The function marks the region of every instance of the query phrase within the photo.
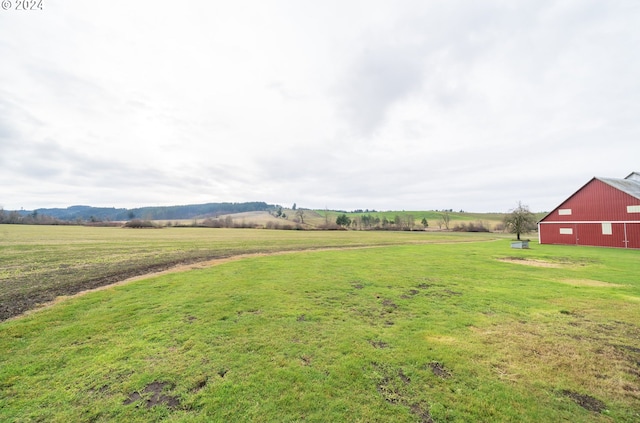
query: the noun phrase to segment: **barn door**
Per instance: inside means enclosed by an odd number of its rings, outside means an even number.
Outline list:
[[[627,222],[624,222],[624,241],[622,241],[624,244],[624,248],[629,248],[629,237],[627,234]]]

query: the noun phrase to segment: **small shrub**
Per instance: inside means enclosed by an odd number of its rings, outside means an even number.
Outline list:
[[[301,226],[299,225],[294,226],[290,224],[286,223],[271,222],[267,222],[266,226],[265,224],[265,229],[282,230],[286,230],[301,229]],[[253,226],[242,226],[245,227],[256,227],[255,225]]]
[[[124,227],[129,228],[157,228],[159,227],[152,222],[148,220],[132,219],[134,220],[129,221],[124,224]]]
[[[338,225],[334,223],[330,222],[326,223],[325,223],[318,226],[318,229],[325,230],[346,230],[345,228]]]
[[[219,228],[223,227],[223,222],[217,219],[207,218],[206,219],[202,221],[201,225],[205,227],[215,228]]]
[[[490,232],[490,229],[485,226],[484,222],[480,221],[474,223],[472,222],[467,224],[465,223],[460,223],[455,225],[452,229],[455,232]]]

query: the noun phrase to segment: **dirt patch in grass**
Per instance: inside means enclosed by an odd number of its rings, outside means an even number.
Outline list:
[[[421,278],[421,283],[417,284],[417,288],[422,289],[428,289],[436,285],[438,285],[441,280],[440,278],[430,277],[423,277],[425,278]]]
[[[580,394],[576,392],[568,390],[562,390],[561,394],[571,399],[576,403],[582,407],[590,411],[600,413],[606,409],[606,405],[601,401],[593,397],[588,395]]]
[[[531,266],[538,267],[554,268],[558,268],[562,267],[562,264],[540,260],[527,259],[519,257],[505,257],[497,260],[502,262],[513,263]]]
[[[369,342],[374,348],[381,349],[387,348],[389,347],[388,343],[378,340],[370,340]]]
[[[146,386],[141,392],[133,392],[123,403],[123,405],[128,405],[138,401],[143,400],[147,408],[150,408],[157,405],[165,404],[168,408],[173,409],[179,407],[180,403],[179,399],[176,397],[164,394],[163,392],[166,387],[170,389],[173,387],[170,383],[155,381]]]
[[[428,366],[434,375],[443,379],[451,378],[451,374],[441,363],[437,362],[432,362],[428,364]]]
[[[399,298],[405,299],[409,299],[415,296],[421,292],[417,289],[411,289],[410,291],[405,294],[401,295],[401,297]]]
[[[624,286],[624,285],[605,282],[601,281],[585,279],[565,279],[563,280],[559,280],[558,282],[575,286],[598,287],[620,287]]]
[[[391,404],[407,407],[414,416],[422,423],[434,423],[430,413],[430,405],[425,401],[412,397],[408,388],[411,383],[411,379],[401,368],[397,369],[382,363],[372,363],[373,370],[378,374],[377,390],[384,399],[386,401]]]
[[[392,300],[388,299],[384,299],[382,302],[382,304],[385,308],[386,307],[393,309],[397,309],[398,307]]]
[[[411,413],[418,418],[421,423],[433,423],[434,421],[431,416],[429,412],[429,408],[428,404],[424,402],[413,404],[410,407]]]
[[[198,392],[204,388],[208,383],[208,377],[203,377],[205,378],[200,379],[192,389],[191,392],[196,393],[194,392]]]

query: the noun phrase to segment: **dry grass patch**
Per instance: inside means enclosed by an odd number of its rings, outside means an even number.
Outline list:
[[[558,282],[575,286],[598,287],[621,287],[625,286],[625,285],[606,282],[602,281],[586,279],[565,279],[563,280],[559,280]]]
[[[438,343],[447,345],[454,344],[458,343],[458,339],[454,337],[450,336],[442,335],[431,335],[433,336],[428,336],[424,338],[429,342]]]
[[[488,366],[493,369],[498,377],[505,380],[547,385],[553,392],[577,392],[581,395],[592,397],[609,405],[620,398],[631,402],[640,400],[640,348],[635,344],[630,346],[628,341],[637,339],[640,335],[640,328],[632,324],[621,322],[612,322],[600,323],[581,316],[562,314],[567,317],[559,322],[548,323],[536,322],[516,322],[495,326],[485,329],[474,328],[474,333],[480,335],[483,343],[498,351],[490,360]]]
[[[554,268],[558,268],[562,267],[562,264],[556,263],[540,260],[526,259],[518,257],[507,257],[498,259],[498,261],[510,263],[513,263],[525,265],[539,267]]]

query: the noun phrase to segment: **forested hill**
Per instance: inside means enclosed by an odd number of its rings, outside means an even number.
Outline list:
[[[276,207],[263,202],[247,202],[243,203],[214,203],[157,207],[145,207],[129,209],[123,208],[108,208],[85,206],[73,206],[66,208],[43,208],[32,211],[20,211],[21,215],[32,214],[49,216],[59,220],[72,221],[78,220],[89,221],[121,221],[130,220],[135,218],[149,220],[161,220],[188,219],[206,217],[214,217],[218,215],[236,213],[256,211],[264,211]]]

